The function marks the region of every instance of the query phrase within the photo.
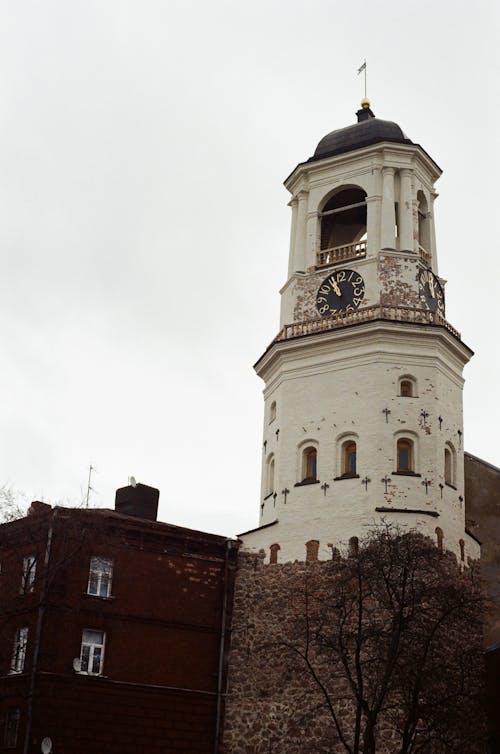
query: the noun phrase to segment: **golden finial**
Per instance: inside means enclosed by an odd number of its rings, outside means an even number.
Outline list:
[[[365,97],[361,101],[361,107],[366,110],[370,108],[370,100]]]

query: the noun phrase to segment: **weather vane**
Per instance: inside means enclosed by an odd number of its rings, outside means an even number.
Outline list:
[[[366,58],[363,63],[359,68],[357,71],[357,75],[364,71],[364,94],[365,100],[367,97],[367,65]]]

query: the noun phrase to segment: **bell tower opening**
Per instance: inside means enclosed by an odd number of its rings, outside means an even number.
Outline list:
[[[357,187],[343,188],[330,197],[319,214],[321,222],[320,251],[356,243],[366,237],[367,216],[366,193],[363,189]]]

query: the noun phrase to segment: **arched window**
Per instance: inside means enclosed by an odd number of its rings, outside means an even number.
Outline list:
[[[348,553],[350,557],[357,556],[359,551],[359,541],[358,537],[351,537],[349,540],[349,549]]]
[[[413,385],[411,381],[407,380],[402,380],[400,384],[400,396],[403,397],[412,397],[413,395]]]
[[[454,449],[451,443],[447,443],[444,449],[444,475],[446,484],[455,488],[456,484],[456,454]]]
[[[324,250],[336,247],[356,243],[366,234],[367,216],[366,193],[359,187],[343,188],[333,195],[326,203],[320,213],[321,225],[320,249]]]
[[[436,527],[435,532],[437,539],[437,545],[438,547],[442,552],[443,548],[443,531],[440,527]]]
[[[314,561],[318,560],[319,541],[315,540],[311,540],[306,543],[306,561]]]
[[[277,413],[276,405],[276,401],[273,401],[270,406],[269,417],[269,423],[272,423],[276,418],[276,411]]]
[[[342,476],[356,476],[356,442],[349,440],[342,444]]]
[[[275,476],[275,459],[272,453],[267,460],[267,467],[266,490],[266,495],[270,495],[274,492]]]
[[[278,561],[278,552],[280,549],[280,545],[276,543],[271,545],[270,546],[270,563],[275,565]]]
[[[310,446],[305,448],[302,455],[302,482],[308,482],[317,481],[317,448]]]
[[[417,397],[417,388],[416,379],[409,375],[404,375],[399,378],[398,385],[398,392],[399,396],[404,397]]]
[[[401,438],[397,440],[397,471],[401,473],[414,473],[414,446],[413,441],[407,438]]]
[[[460,557],[462,562],[466,561],[465,560],[465,543],[463,539],[461,539],[459,540],[460,552]]]

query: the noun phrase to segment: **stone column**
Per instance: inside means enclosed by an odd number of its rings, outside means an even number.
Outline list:
[[[399,250],[414,252],[413,221],[413,214],[411,190],[411,181],[412,171],[406,168],[400,170],[400,190],[399,213],[399,222],[398,222],[400,237],[400,241]]]
[[[383,179],[382,196],[381,225],[381,249],[395,249],[395,214],[394,191],[394,168],[390,167],[382,167],[382,174]]]
[[[431,191],[430,195],[431,201],[429,216],[429,221],[430,225],[429,229],[430,243],[431,248],[430,249],[432,256],[432,268],[436,275],[438,274],[437,251],[436,245],[435,224],[434,203],[437,198],[439,194],[435,191]]]
[[[296,237],[297,223],[298,205],[298,201],[296,197],[293,197],[289,204],[292,210],[291,226],[289,259],[288,274],[289,279],[292,276],[296,269],[295,255],[296,249]]]
[[[298,205],[295,238],[295,271],[300,271],[305,272],[307,264],[306,259],[306,220],[308,193],[307,191],[302,190],[297,193]]]

